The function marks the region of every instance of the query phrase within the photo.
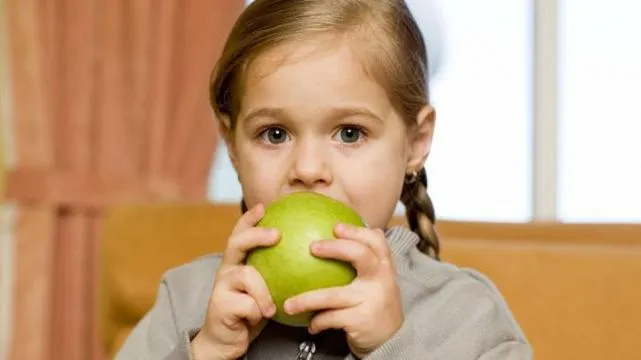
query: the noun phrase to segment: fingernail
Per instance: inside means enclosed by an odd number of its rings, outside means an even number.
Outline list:
[[[272,304],[270,307],[268,307],[266,314],[269,317],[271,317],[275,315],[276,311],[276,306]]]
[[[276,240],[279,238],[279,231],[276,229],[269,229],[268,234],[268,235],[271,239]]]
[[[350,230],[352,226],[348,224],[341,223],[337,225],[339,231],[344,231],[342,232],[348,231]]]
[[[286,313],[291,314],[292,314],[294,309],[291,307],[293,306],[291,301],[290,300],[286,300],[284,304],[284,309]]]

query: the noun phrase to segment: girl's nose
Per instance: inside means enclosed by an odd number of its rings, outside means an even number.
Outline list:
[[[307,189],[328,186],[332,181],[331,168],[329,162],[329,151],[322,146],[324,145],[313,141],[306,141],[295,148],[292,155],[293,159],[289,174],[289,182],[292,187],[303,187]]]

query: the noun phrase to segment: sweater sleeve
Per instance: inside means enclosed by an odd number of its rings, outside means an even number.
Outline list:
[[[139,321],[115,357],[116,360],[156,360],[160,359],[169,360],[194,360],[191,350],[190,341],[191,337],[197,330],[179,332],[176,322],[175,315],[172,305],[172,301],[166,280],[163,279],[160,284],[157,297],[153,308]]]
[[[440,359],[442,358],[464,360],[532,360],[532,354],[531,349],[528,344],[519,340],[498,335],[494,338],[484,340],[489,340],[496,343],[495,347],[488,349],[481,349],[474,346],[475,341],[474,337],[483,337],[492,336],[489,334],[483,334],[481,327],[473,326],[465,330],[469,331],[468,339],[463,338],[459,344],[460,348],[453,347],[448,350],[440,349],[436,351],[423,340],[420,335],[420,329],[409,326],[405,326],[386,343],[363,360],[406,359]],[[437,353],[444,355],[430,356]],[[467,345],[465,340],[469,340],[469,345]],[[475,334],[471,331],[479,331]]]
[[[464,281],[454,281],[439,287],[438,291],[417,295],[412,301],[414,305],[408,312],[403,326],[386,342],[362,360],[412,359],[488,360],[529,360],[533,358],[532,350],[500,294],[485,278],[475,273]],[[352,354],[348,359],[353,360]]]

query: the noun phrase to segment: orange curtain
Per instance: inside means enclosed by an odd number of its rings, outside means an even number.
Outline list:
[[[5,181],[7,161],[7,146],[5,138],[5,115],[3,111],[6,105],[3,103],[6,101],[4,96],[0,96],[0,207],[4,201],[5,191]],[[6,57],[7,48],[6,43],[6,17],[4,11],[4,4],[2,0],[0,0],[0,94],[1,94],[8,90],[7,87],[8,78],[7,74]],[[2,268],[0,264],[0,272]],[[0,349],[0,356],[2,355]]]
[[[8,175],[7,194],[19,206],[15,232],[15,284],[12,359],[42,360],[47,359],[84,360],[97,358],[99,342],[95,320],[96,239],[100,231],[101,210],[110,203],[124,201],[198,201],[205,198],[209,170],[216,144],[214,121],[207,100],[208,77],[231,25],[244,6],[243,0],[57,0],[5,0],[9,30],[12,100],[11,104],[17,163]]]

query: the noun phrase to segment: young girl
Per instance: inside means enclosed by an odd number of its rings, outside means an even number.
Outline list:
[[[435,114],[428,101],[427,56],[422,34],[403,0],[257,0],[244,11],[230,34],[211,83],[211,100],[243,190],[242,215],[231,235],[224,254],[205,257],[168,272],[162,279],[154,308],[139,322],[116,359],[216,360],[221,359],[445,359],[458,360],[531,359],[532,351],[497,289],[483,275],[438,261],[439,243],[433,228],[434,210],[426,192],[427,182],[424,166],[431,145]],[[287,313],[317,312],[308,328],[285,327],[269,320],[276,310],[264,281],[256,270],[244,264],[245,255],[253,248],[277,244],[279,232],[254,226],[264,213],[264,206],[282,195],[298,191],[316,191],[344,202],[360,213],[370,227],[336,226],[336,240],[318,242],[309,249],[316,256],[351,262],[359,274],[351,285],[306,293],[288,300],[284,306]],[[399,199],[405,204],[410,229],[388,226]]]

